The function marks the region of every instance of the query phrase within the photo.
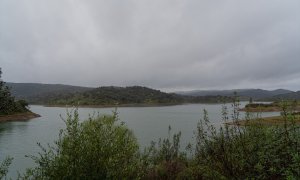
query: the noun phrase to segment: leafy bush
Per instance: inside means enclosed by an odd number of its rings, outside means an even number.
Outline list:
[[[95,118],[91,118],[83,123],[79,123],[78,113],[76,109],[73,116],[69,113],[67,118],[65,121],[67,128],[61,131],[59,138],[54,147],[50,145],[48,148],[44,148],[40,145],[43,151],[39,157],[32,157],[39,167],[27,170],[27,173],[21,178],[28,179],[120,179],[124,177],[129,179],[139,176],[139,157],[139,151],[137,141],[133,134],[123,123],[119,123],[117,114],[115,113],[111,116],[99,116]]]
[[[285,120],[285,124],[280,126],[264,126],[261,124],[249,124],[245,126],[238,126],[237,123],[231,126],[226,124],[218,130],[211,126],[206,112],[203,119],[199,124],[197,130],[197,139],[194,162],[194,166],[205,170],[203,176],[212,179],[279,179],[292,178],[296,179],[300,178],[300,163],[299,152],[300,135],[299,126],[294,123],[295,117],[292,112],[287,112],[284,106],[282,115]],[[232,121],[237,122],[239,119],[238,109],[239,103],[234,101],[233,106]],[[226,106],[223,109],[223,118],[225,122],[229,119]],[[248,122],[251,119],[246,118]]]
[[[180,173],[186,169],[188,161],[186,153],[180,150],[180,141],[181,133],[174,134],[171,140],[171,127],[169,127],[168,138],[163,139],[159,139],[158,143],[152,142],[150,147],[146,148],[143,157],[145,167],[144,178],[149,179],[175,179]]]

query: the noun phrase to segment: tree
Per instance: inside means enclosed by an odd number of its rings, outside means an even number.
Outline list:
[[[11,107],[13,104],[13,100],[15,99],[12,99],[10,95],[9,88],[6,86],[5,85],[4,81],[1,79],[2,71],[0,67],[0,114],[10,114],[10,110],[11,111],[13,107]]]
[[[15,101],[15,98],[11,95],[9,87],[5,85],[5,82],[1,79],[2,71],[0,67],[0,115],[7,115],[16,113],[27,112],[28,110],[27,108],[28,104],[25,100]]]

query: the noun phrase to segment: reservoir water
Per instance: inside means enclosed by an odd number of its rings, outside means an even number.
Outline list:
[[[182,146],[185,146],[189,142],[193,142],[194,132],[199,121],[203,116],[203,109],[207,110],[211,122],[218,127],[222,125],[221,114],[222,104],[188,104],[186,105],[182,105],[158,107],[122,107],[117,109],[121,121],[125,122],[130,129],[132,129],[142,148],[149,145],[152,140],[156,141],[160,138],[167,137],[169,124],[172,128],[172,132],[176,132],[181,131],[182,135]],[[37,145],[37,141],[46,146],[49,142],[51,145],[58,136],[59,130],[65,127],[62,119],[60,118],[66,116],[67,108],[55,107],[31,106],[30,109],[34,112],[41,115],[41,117],[26,121],[21,121],[0,123],[0,161],[9,156],[14,158],[9,170],[8,177],[16,179],[18,170],[21,174],[27,168],[34,166],[34,162],[29,158],[25,157],[25,155],[36,155],[41,150]],[[79,114],[82,121],[86,119],[91,115],[99,113],[102,114],[111,114],[114,108],[78,108]],[[280,113],[264,113],[260,116],[274,116]],[[241,113],[239,117],[243,118],[245,114]],[[227,107],[230,109],[231,105],[227,103]],[[242,102],[241,107],[246,104]]]

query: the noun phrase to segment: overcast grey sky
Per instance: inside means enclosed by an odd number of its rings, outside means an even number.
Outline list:
[[[213,89],[250,88],[263,88],[267,89],[286,88],[300,91],[300,0],[294,0],[146,0],[20,0],[0,0],[0,65],[3,71],[3,80],[11,82],[27,82],[58,83],[87,86],[93,86],[116,85],[121,86],[142,85],[165,90]]]

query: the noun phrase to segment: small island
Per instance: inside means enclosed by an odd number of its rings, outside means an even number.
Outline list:
[[[291,123],[300,124],[300,106],[298,101],[296,100],[290,101],[292,100],[287,100],[285,101],[277,101],[270,103],[251,103],[247,104],[244,108],[240,109],[240,111],[251,112],[261,113],[262,112],[281,112],[281,116],[273,116],[269,117],[257,118],[249,120],[239,120],[235,122],[229,122],[225,124],[232,125],[239,125],[243,126],[252,125],[281,125],[287,123]],[[289,120],[288,121],[285,117],[289,116]]]
[[[24,100],[15,100],[15,98],[11,95],[10,90],[5,84],[5,82],[1,80],[1,79],[2,72],[0,68],[0,122],[13,121],[19,121],[28,120],[33,118],[40,117],[41,116],[32,112],[28,109],[28,103]]]
[[[245,106],[245,107],[240,109],[240,111],[253,112],[279,112],[283,110],[283,108],[284,106],[287,110],[300,111],[300,106],[298,101],[285,101],[279,102],[281,101],[274,101],[276,102],[266,103],[250,103],[246,105]]]

